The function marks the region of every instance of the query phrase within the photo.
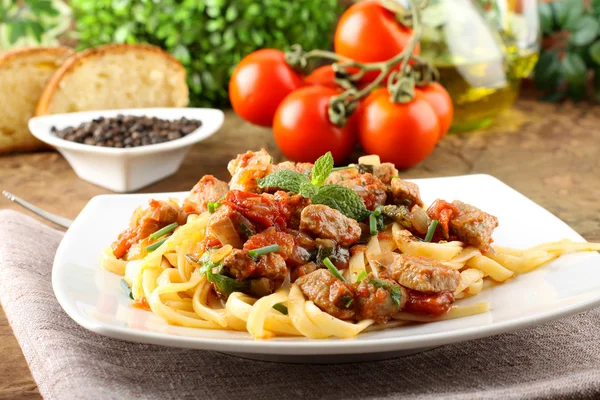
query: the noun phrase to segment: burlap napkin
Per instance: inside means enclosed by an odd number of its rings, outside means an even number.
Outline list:
[[[536,398],[600,398],[600,309],[530,329],[469,342],[446,346],[419,354],[394,360],[359,364],[325,365],[299,365],[268,363],[241,359],[217,353],[129,343],[101,336],[81,328],[65,314],[54,297],[51,286],[51,264],[62,234],[24,215],[11,211],[0,211],[0,292],[2,305],[43,395],[46,399],[136,399],[225,398],[230,399],[335,398],[339,399],[400,397],[409,399]]]

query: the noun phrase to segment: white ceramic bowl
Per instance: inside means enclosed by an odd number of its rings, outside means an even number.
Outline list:
[[[209,137],[219,130],[223,123],[224,115],[222,111],[216,109],[194,108],[145,108],[143,109],[128,109],[92,111],[34,117],[29,122],[29,129],[36,138],[54,147],[63,155],[80,178],[116,192],[127,192],[134,191],[171,175],[177,171],[191,146]],[[62,139],[50,132],[53,126],[59,129],[78,125],[100,117],[110,118],[120,114],[125,115],[156,117],[162,119],[175,120],[183,117],[202,121],[201,127],[182,138],[163,143],[131,148],[119,148],[101,147],[73,142]]]

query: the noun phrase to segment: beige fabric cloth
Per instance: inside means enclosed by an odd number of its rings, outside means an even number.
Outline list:
[[[251,361],[207,351],[197,351],[130,343],[101,336],[81,328],[64,313],[54,297],[51,286],[51,268],[54,254],[63,234],[23,215],[12,211],[0,211],[0,294],[2,304],[43,396],[47,399],[163,399],[195,398],[208,399],[254,399],[323,398],[352,399],[365,398],[450,399],[600,398],[600,309],[521,331],[439,348],[423,353],[394,360],[356,364],[326,365],[293,365]]]

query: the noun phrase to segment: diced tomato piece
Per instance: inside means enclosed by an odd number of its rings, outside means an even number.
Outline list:
[[[437,316],[444,314],[450,309],[454,300],[454,296],[452,292],[448,291],[444,291],[437,293],[428,293],[407,289],[408,294],[406,304],[403,310],[409,313],[422,314]]]

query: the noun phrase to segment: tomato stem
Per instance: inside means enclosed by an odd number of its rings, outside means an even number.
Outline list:
[[[369,63],[363,63],[332,52],[318,49],[305,52],[300,45],[293,45],[286,55],[286,60],[291,67],[305,71],[308,66],[308,60],[314,58],[333,60],[332,68],[335,74],[335,82],[346,90],[342,93],[331,98],[328,109],[328,117],[331,122],[339,126],[343,126],[349,117],[356,109],[360,100],[365,97],[376,88],[387,78],[387,85],[392,101],[397,103],[410,102],[414,97],[414,85],[426,85],[439,78],[437,70],[423,59],[413,54],[422,34],[421,10],[427,6],[429,0],[409,0],[410,6],[410,12],[395,1],[389,0],[380,0],[382,6],[395,13],[398,20],[413,27],[413,31],[408,44],[400,53],[386,61]],[[363,78],[367,72],[379,71],[378,77],[362,89],[357,89],[355,84]],[[351,69],[358,70],[351,73]],[[399,70],[395,69],[399,64]]]

